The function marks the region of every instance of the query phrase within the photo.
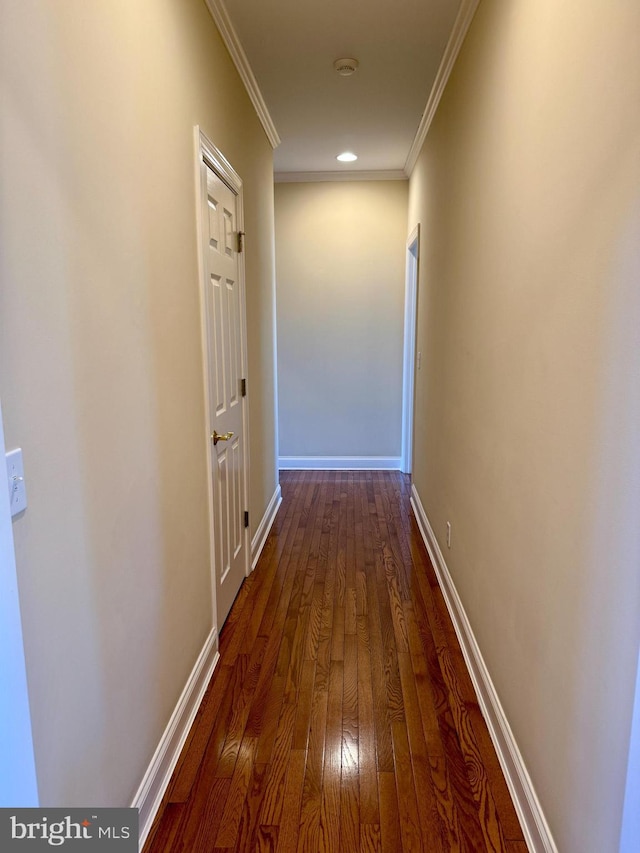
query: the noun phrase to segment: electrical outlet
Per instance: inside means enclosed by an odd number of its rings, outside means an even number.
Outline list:
[[[450,522],[446,522],[447,532],[446,536],[447,546],[449,548],[451,548],[451,524]]]
[[[27,505],[26,490],[24,480],[24,475],[22,450],[19,448],[6,453],[6,460],[9,498],[12,517],[26,509]]]

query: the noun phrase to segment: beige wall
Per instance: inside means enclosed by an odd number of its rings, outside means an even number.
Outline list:
[[[276,233],[279,413],[280,457],[322,456],[367,456],[400,457],[401,447],[402,359],[403,344],[405,247],[407,236],[407,182],[401,181],[328,183],[285,183],[276,185]]]
[[[196,238],[193,127],[199,123],[245,181],[251,446],[251,507],[256,527],[276,486],[273,386],[273,194],[271,149],[202,0],[111,0],[107,5],[83,0],[0,0],[2,108],[0,226],[0,387],[8,446],[23,446],[29,508],[14,525],[40,796],[43,805],[129,805],[212,625],[209,565],[203,390]]]
[[[418,348],[423,351],[422,369],[417,375],[414,481],[442,547],[448,520],[452,525],[452,549],[442,549],[558,845],[563,853],[614,853],[618,844],[640,623],[640,386],[637,379],[640,360],[640,4],[626,0],[576,2],[483,0],[411,179],[409,228],[420,222],[423,236],[419,288]]]

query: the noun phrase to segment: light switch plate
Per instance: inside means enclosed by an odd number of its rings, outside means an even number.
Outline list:
[[[27,505],[26,489],[24,479],[24,472],[22,450],[19,448],[6,453],[6,458],[9,498],[12,517],[26,509]]]

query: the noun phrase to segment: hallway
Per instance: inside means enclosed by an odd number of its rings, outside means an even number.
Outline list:
[[[283,503],[255,571],[245,582],[222,631],[218,665],[146,844],[144,853],[203,853],[207,851],[390,851],[501,851],[525,853],[527,849],[444,602],[409,506],[410,478],[395,472],[291,472],[281,472]]]

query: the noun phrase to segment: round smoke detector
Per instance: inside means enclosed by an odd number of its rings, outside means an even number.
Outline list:
[[[358,60],[351,58],[342,58],[336,60],[333,65],[336,72],[341,76],[350,76],[355,73],[358,68],[359,64]]]

